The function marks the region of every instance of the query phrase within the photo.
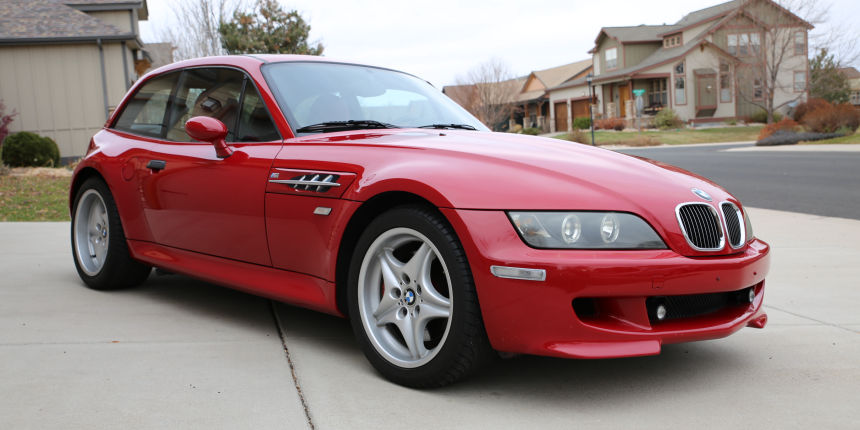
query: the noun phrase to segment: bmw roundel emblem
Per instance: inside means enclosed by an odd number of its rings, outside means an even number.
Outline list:
[[[405,300],[407,304],[411,305],[415,300],[415,294],[412,290],[408,290],[405,294]]]
[[[691,190],[694,194],[703,199],[707,201],[712,201],[712,197],[707,193],[704,191],[697,188],[692,188]]]

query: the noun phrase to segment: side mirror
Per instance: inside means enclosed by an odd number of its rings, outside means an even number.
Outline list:
[[[232,149],[227,145],[225,139],[229,129],[219,120],[214,118],[203,116],[198,116],[190,119],[185,123],[185,129],[188,135],[192,138],[199,141],[211,143],[215,148],[217,157],[222,159],[231,156],[233,153]]]

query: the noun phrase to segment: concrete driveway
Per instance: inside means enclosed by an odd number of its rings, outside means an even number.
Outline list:
[[[142,288],[106,293],[85,289],[74,271],[68,243],[68,223],[0,223],[0,428],[229,428],[366,428],[370,429],[427,428],[860,428],[860,248],[860,221],[753,209],[755,233],[773,245],[773,263],[765,300],[771,321],[765,330],[745,329],[726,339],[665,347],[660,356],[627,359],[578,361],[525,356],[499,361],[474,378],[443,390],[419,391],[394,386],[377,376],[355,345],[347,321],[281,304],[179,276],[152,276]]]

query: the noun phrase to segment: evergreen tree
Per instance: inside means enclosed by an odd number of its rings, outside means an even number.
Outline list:
[[[311,28],[296,10],[284,11],[276,0],[257,0],[255,7],[251,12],[236,11],[231,20],[221,22],[219,27],[223,48],[230,54],[244,54],[267,53],[321,55],[323,51],[323,46],[320,42],[313,46],[307,40]]]
[[[850,89],[844,75],[840,73],[838,64],[833,54],[829,54],[827,48],[820,48],[810,63],[810,97],[821,98],[835,104],[847,102],[850,96]]]

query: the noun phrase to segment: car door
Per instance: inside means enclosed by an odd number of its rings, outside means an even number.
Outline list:
[[[273,159],[282,145],[282,141],[252,80],[243,71],[222,67],[184,69],[172,92],[157,139],[149,139],[139,145],[145,150],[136,157],[135,166],[144,217],[155,243],[204,254],[263,265],[271,265],[267,243],[264,213],[264,197],[268,173]],[[235,152],[225,159],[218,158],[212,144],[193,141],[184,130],[185,121],[196,116],[208,116],[221,120],[228,128],[227,142]]]

